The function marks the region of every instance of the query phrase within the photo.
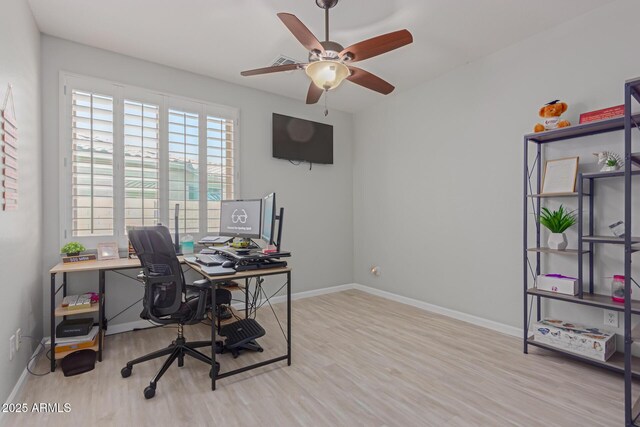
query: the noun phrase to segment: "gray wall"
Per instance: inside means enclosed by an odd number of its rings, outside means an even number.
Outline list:
[[[12,83],[16,114],[19,130],[18,146],[19,164],[19,207],[17,211],[0,212],[0,270],[3,275],[0,311],[2,318],[0,327],[0,403],[5,401],[36,347],[30,340],[24,339],[16,358],[9,362],[8,338],[16,333],[16,329],[21,328],[24,335],[34,336],[39,342],[42,335],[42,293],[40,272],[42,236],[42,176],[40,167],[42,155],[41,141],[40,80],[40,35],[27,4],[24,0],[4,0],[0,9],[0,89],[0,108],[4,99],[8,83]]]
[[[271,191],[277,192],[277,205],[286,207],[286,220],[284,230],[284,246],[295,254],[290,263],[294,269],[294,293],[352,282],[353,259],[352,146],[352,115],[333,110],[325,120],[321,106],[309,108],[299,101],[236,85],[45,35],[42,39],[43,114],[44,146],[44,198],[48,226],[44,230],[43,252],[45,269],[42,279],[45,298],[43,309],[48,314],[49,279],[45,271],[59,261],[59,205],[58,182],[59,72],[64,71],[100,78],[240,108],[240,197],[259,197]],[[297,167],[288,162],[271,158],[271,116],[273,112],[334,124],[334,166],[315,165],[310,172],[305,164]],[[107,317],[111,317],[141,296],[143,290],[135,283],[108,272]],[[72,276],[72,289],[97,288],[96,274]],[[114,320],[113,324],[139,320],[139,308],[135,308]],[[301,100],[306,89],[301,88]],[[44,318],[45,328],[50,323]]]
[[[580,113],[623,103],[623,81],[640,75],[640,58],[634,53],[637,43],[632,37],[640,9],[638,1],[622,0],[601,8],[463,67],[371,107],[355,116],[354,187],[355,282],[513,326],[522,325],[522,136],[532,131],[540,105],[558,98],[570,104],[565,118],[576,124]],[[581,170],[593,170],[595,159],[590,153],[604,149],[623,152],[622,133],[558,144],[548,150],[548,158],[580,155]],[[598,231],[606,235],[605,225],[622,218],[620,185],[605,182],[597,199]],[[609,276],[622,272],[621,248],[601,248],[596,273],[599,293],[608,293]],[[565,305],[552,307],[551,313],[572,320],[603,326],[602,310]],[[576,260],[556,257],[542,271],[576,274]],[[576,209],[576,199],[550,200],[548,206],[556,208],[561,203]],[[368,273],[372,264],[382,267],[379,278]],[[576,247],[576,232],[569,232],[570,247]],[[635,234],[640,231],[640,222],[635,222]]]

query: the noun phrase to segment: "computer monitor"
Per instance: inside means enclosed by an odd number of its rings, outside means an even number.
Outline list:
[[[219,235],[226,236],[248,238],[261,238],[261,223],[262,199],[256,199],[254,200],[225,200],[221,202],[220,221],[220,228]]]
[[[268,245],[272,245],[276,243],[273,235],[275,227],[276,211],[276,197],[275,193],[271,193],[263,198],[262,232],[261,237]]]

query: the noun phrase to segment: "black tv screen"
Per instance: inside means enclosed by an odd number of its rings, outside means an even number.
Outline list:
[[[333,126],[274,113],[273,116],[273,136],[272,143],[273,157],[282,159],[307,162],[321,164],[333,164]]]

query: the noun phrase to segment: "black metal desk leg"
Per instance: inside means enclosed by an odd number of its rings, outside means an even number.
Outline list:
[[[99,338],[98,359],[101,363],[103,352],[103,335],[105,327],[105,270],[100,269],[99,272]]]
[[[287,344],[288,366],[292,365],[291,364],[291,273],[289,270],[287,273]]]
[[[56,274],[51,272],[51,276],[50,305],[50,320],[51,354],[51,361],[50,368],[51,372],[54,372],[56,367],[55,352],[55,331],[56,327],[55,322],[55,298],[56,292],[55,288],[56,282]]]
[[[247,319],[249,315],[248,311],[249,303],[248,305],[249,297],[249,279],[247,278],[245,278],[245,319]]]
[[[211,303],[212,311],[211,334],[211,350],[212,354],[211,358],[212,362],[211,371],[211,389],[214,390],[216,389],[216,378],[217,374],[216,367],[216,315],[215,317],[216,311],[216,292],[217,282],[211,282]]]

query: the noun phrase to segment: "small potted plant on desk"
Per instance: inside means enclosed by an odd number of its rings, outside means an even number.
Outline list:
[[[82,252],[86,250],[86,249],[81,243],[77,242],[69,242],[61,248],[61,253],[67,254],[65,255],[69,257],[76,256],[77,256]]]
[[[544,226],[551,231],[548,241],[549,248],[552,249],[561,251],[565,250],[568,244],[566,236],[564,232],[572,226],[576,224],[577,218],[573,211],[565,210],[561,204],[557,211],[551,211],[546,208],[542,208],[541,210],[539,222]]]

